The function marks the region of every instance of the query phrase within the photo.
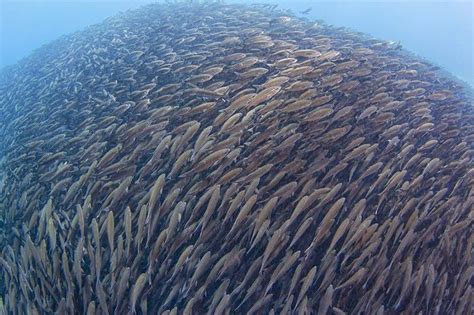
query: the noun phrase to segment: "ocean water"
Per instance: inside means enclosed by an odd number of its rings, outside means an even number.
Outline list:
[[[309,9],[308,13],[299,15],[312,19],[320,19],[330,24],[346,27],[369,34],[377,38],[398,42],[406,49],[439,66],[474,87],[474,6],[472,1],[444,0],[416,0],[360,1],[356,0],[334,1],[270,0],[261,2],[276,4],[280,7],[298,13]],[[0,68],[13,64],[30,53],[35,49],[61,36],[84,28],[89,25],[100,22],[106,18],[122,11],[135,8],[152,1],[76,0],[50,0],[44,1],[12,0],[0,0]],[[228,3],[261,3],[260,1],[228,1]]]
[[[330,2],[282,1],[253,6],[187,5],[151,5],[109,18],[146,2],[84,1],[10,1],[1,3],[1,64],[5,71],[0,74],[0,314],[269,314],[381,314],[386,313],[467,314],[473,309],[471,272],[474,268],[472,210],[474,190],[474,106],[460,84],[438,72],[440,68],[472,86],[472,5],[467,2]],[[389,42],[360,35],[366,33]]]

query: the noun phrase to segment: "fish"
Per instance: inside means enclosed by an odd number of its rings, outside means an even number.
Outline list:
[[[290,247],[293,247],[306,231],[310,226],[313,222],[315,220],[311,217],[309,217],[299,226],[293,238],[291,244],[290,242]]]
[[[276,86],[269,86],[265,88],[261,91],[249,99],[248,103],[248,107],[254,107],[260,104],[264,103],[268,101],[278,94],[281,90],[281,86],[276,84],[281,83],[282,83],[288,78],[284,77],[280,77],[279,76],[278,81],[274,80],[269,84],[273,84]]]
[[[118,155],[121,150],[122,150],[123,146],[122,144],[118,144],[118,145],[109,150],[107,153],[102,156],[97,165],[97,166],[99,169],[104,167],[106,165]]]
[[[311,286],[312,285],[316,275],[317,270],[317,266],[313,266],[302,280],[301,288],[298,297],[296,301],[296,308],[301,303],[304,297],[305,297],[308,290]]]
[[[290,103],[286,106],[285,107],[285,108],[281,110],[286,113],[291,113],[306,109],[312,106],[312,101],[307,99],[300,99],[302,100],[297,100]]]
[[[331,227],[336,216],[343,206],[345,202],[345,198],[343,197],[334,202],[334,203],[328,211],[327,213],[322,220],[320,224],[320,228],[319,228],[313,242],[314,246],[315,245],[321,241],[321,240],[327,232]]]
[[[302,17],[309,9],[296,15],[270,4],[242,5],[169,1],[125,12],[84,30],[57,39],[1,73],[0,86],[0,279],[1,313],[149,313],[166,314],[225,313],[379,313],[470,313],[472,262],[472,236],[474,115],[468,90],[428,62],[403,52],[398,43],[385,41],[317,20],[310,21]]]
[[[365,268],[361,268],[348,279],[346,281],[335,288],[333,289],[336,291],[346,287],[354,284],[361,280],[361,278],[363,278],[367,272],[367,269]]]
[[[115,229],[115,225],[114,216],[112,211],[109,211],[107,217],[107,222],[106,220],[107,228],[107,237],[109,244],[111,254],[112,253],[114,252],[114,248],[115,244],[114,241]]]
[[[255,204],[257,200],[257,195],[252,195],[246,202],[242,207],[231,228],[228,235],[232,235],[235,230],[242,222],[249,213]]]
[[[208,205],[202,217],[202,225],[201,227],[203,231],[207,225],[217,206],[217,204],[220,198],[220,185],[216,185],[211,188],[212,192],[209,200]]]
[[[147,277],[146,273],[141,273],[143,274],[140,274],[135,282],[135,284],[133,285],[130,297],[130,306],[132,313],[136,313],[136,305],[137,301],[145,286],[146,282],[146,277]]]
[[[308,122],[317,122],[321,120],[323,120],[328,117],[335,112],[334,111],[331,107],[324,107],[322,108],[317,108],[306,115],[303,119],[303,121]]]
[[[318,314],[326,314],[331,306],[334,292],[334,289],[332,285],[330,285],[326,290],[326,291],[320,302],[320,304],[318,308]]]

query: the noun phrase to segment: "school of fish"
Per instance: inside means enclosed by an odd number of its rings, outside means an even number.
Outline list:
[[[182,4],[151,4],[116,16],[44,46],[0,75],[0,150],[2,174],[0,180],[0,312],[7,314],[266,314],[468,314],[474,312],[474,113],[472,99],[461,85],[430,64],[386,42],[342,28],[305,20],[267,5]]]

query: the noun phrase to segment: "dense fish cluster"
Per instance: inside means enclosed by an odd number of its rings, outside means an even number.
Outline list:
[[[388,313],[465,314],[473,312],[474,174],[474,113],[471,101],[459,84],[443,75],[433,66],[385,42],[343,29],[299,19],[266,6],[154,4],[123,14],[47,45],[1,75],[0,128],[3,175],[0,184],[0,294],[5,312],[10,314],[257,314],[381,314]]]

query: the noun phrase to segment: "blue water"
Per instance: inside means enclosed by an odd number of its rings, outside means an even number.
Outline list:
[[[0,67],[13,64],[29,54],[35,49],[59,37],[82,29],[92,24],[99,23],[108,17],[129,9],[133,9],[150,2],[137,0],[125,2],[110,1],[68,0],[44,1],[0,0]]]
[[[330,24],[347,27],[370,34],[378,38],[402,42],[403,47],[436,64],[474,87],[474,60],[473,1],[410,1],[406,0],[392,1],[300,1],[276,1],[263,1],[265,3],[278,3],[280,8],[290,9],[297,13],[311,7],[307,17],[313,19],[321,19]],[[137,7],[150,1],[139,0],[124,2],[106,0],[98,1],[83,0],[53,1],[10,1],[0,0],[0,67],[13,64],[42,45],[63,35],[82,29],[88,25],[100,22],[107,17],[128,9]],[[250,4],[256,1],[244,1]],[[243,1],[232,1],[242,3]]]

